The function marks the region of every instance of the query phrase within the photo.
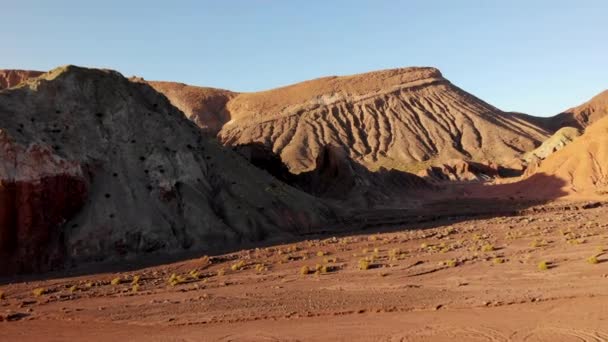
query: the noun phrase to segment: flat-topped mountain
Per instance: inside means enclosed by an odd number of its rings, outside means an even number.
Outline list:
[[[385,168],[416,172],[430,165],[456,159],[484,162],[506,163],[537,146],[550,135],[548,131],[536,125],[524,115],[503,112],[455,86],[445,79],[436,68],[403,68],[342,77],[326,77],[264,92],[239,94],[228,102],[226,107],[231,119],[223,127],[219,134],[220,140],[227,145],[259,143],[271,147],[294,174],[315,169],[317,157],[324,146],[333,145],[344,149],[350,158],[370,170]]]

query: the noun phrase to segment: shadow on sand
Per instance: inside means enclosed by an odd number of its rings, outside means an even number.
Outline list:
[[[470,220],[519,215],[547,209],[538,207],[566,195],[562,188],[567,184],[562,180],[549,175],[538,174],[521,181],[507,184],[489,185],[481,183],[469,183],[447,184],[441,188],[425,186],[417,191],[418,203],[415,207],[406,206],[400,201],[373,208],[358,207],[348,208],[345,215],[332,222],[328,222],[326,228],[310,231],[284,239],[268,239],[264,241],[256,241],[242,242],[235,246],[213,250],[186,251],[169,255],[146,255],[128,261],[87,264],[72,268],[45,273],[13,276],[0,278],[0,284],[68,277],[108,272],[126,272],[148,267],[196,258],[206,255],[217,255],[245,249],[297,242],[309,239],[389,232],[440,227]],[[407,187],[400,190],[407,191]],[[573,209],[571,204],[567,208]]]

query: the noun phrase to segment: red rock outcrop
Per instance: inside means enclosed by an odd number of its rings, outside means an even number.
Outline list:
[[[600,119],[608,115],[608,90],[605,90],[588,101],[578,106],[569,109],[560,114],[559,114],[554,117],[550,118],[550,122],[557,128],[570,126],[580,128],[585,128]]]
[[[87,196],[87,182],[79,165],[61,158],[46,147],[34,144],[25,147],[17,143],[4,131],[0,131],[0,257],[3,261],[0,265],[0,273],[30,272],[48,269],[61,263],[64,251],[61,236],[60,226],[75,215],[84,204]]]
[[[585,194],[608,195],[608,116],[597,120],[587,128],[584,134],[560,150],[550,155],[532,172],[528,176],[532,178],[540,175],[549,180],[557,180],[561,182],[560,190],[565,194]],[[549,187],[542,182],[532,182],[527,191],[537,192]]]
[[[228,113],[225,107],[228,101],[238,94],[225,90],[213,88],[192,86],[180,83],[168,82],[148,82],[153,88],[162,93],[170,100],[173,105],[183,111],[189,119],[194,122],[205,131],[215,135],[230,118]]]
[[[13,87],[31,78],[39,76],[44,73],[39,71],[21,70],[0,70],[0,90],[7,88]]]

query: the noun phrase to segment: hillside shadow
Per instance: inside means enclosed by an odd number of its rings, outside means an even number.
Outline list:
[[[567,194],[561,189],[567,184],[562,180],[549,175],[539,174],[519,182],[491,185],[476,183],[453,184],[439,189],[428,189],[420,195],[426,198],[416,207],[406,207],[397,201],[393,207],[387,206],[380,208],[347,208],[344,215],[333,222],[329,222],[324,228],[306,231],[288,238],[272,239],[261,241],[247,241],[222,248],[186,251],[169,255],[147,255],[120,262],[93,263],[47,273],[1,277],[0,285],[17,282],[31,281],[80,276],[110,272],[130,272],[138,269],[198,258],[204,255],[218,255],[246,249],[266,247],[318,238],[326,238],[332,236],[341,237],[364,234],[370,234],[434,228],[474,220],[513,216],[551,210],[569,210],[581,208],[571,204],[566,204],[552,208],[544,208],[543,205],[553,202]]]
[[[258,168],[267,172],[277,179],[298,189],[317,197],[334,200],[347,201],[349,205],[355,205],[363,207],[378,205],[395,198],[401,197],[409,192],[432,189],[433,185],[422,178],[411,173],[395,170],[389,170],[382,168],[376,171],[371,171],[361,164],[351,159],[342,147],[330,145],[324,146],[317,156],[314,170],[293,174],[278,155],[273,152],[270,148],[259,142],[231,147],[232,149]]]

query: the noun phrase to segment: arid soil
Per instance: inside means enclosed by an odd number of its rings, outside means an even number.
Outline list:
[[[110,340],[155,341],[601,341],[608,339],[608,308],[605,304],[608,297],[608,215],[605,202],[559,202],[522,209],[517,215],[480,218],[455,216],[418,224],[386,226],[335,236],[310,236],[308,240],[241,251],[148,268],[132,268],[127,271],[70,276],[55,273],[42,280],[22,278],[1,284],[0,314],[6,322],[0,323],[0,341],[106,341]]]

